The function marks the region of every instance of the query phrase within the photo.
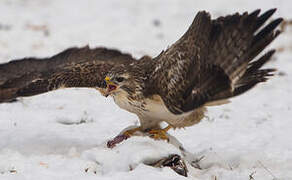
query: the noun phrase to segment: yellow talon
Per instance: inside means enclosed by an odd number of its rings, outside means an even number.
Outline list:
[[[149,133],[151,138],[155,139],[156,140],[161,140],[159,139],[166,140],[168,141],[169,139],[166,133],[167,133],[168,130],[172,128],[171,124],[170,126],[169,124],[166,128],[162,129],[156,129],[150,130],[146,133]],[[130,129],[124,132],[123,135],[128,136],[126,137],[130,137],[132,136],[138,131],[142,131],[142,128],[141,127],[137,127],[137,128]]]
[[[151,130],[148,132],[150,135],[150,137],[156,140],[160,140],[160,139],[169,141],[169,139],[166,133],[167,133],[168,130],[172,128],[171,124],[170,126],[169,124],[166,128],[162,129],[155,130]]]
[[[124,132],[123,135],[130,137],[133,136],[136,131],[141,131],[141,127],[137,127],[137,128],[130,129]]]

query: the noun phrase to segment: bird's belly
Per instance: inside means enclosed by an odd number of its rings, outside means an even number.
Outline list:
[[[176,115],[170,112],[164,104],[162,100],[160,100],[154,99],[156,100],[150,99],[146,99],[146,106],[147,112],[145,112],[145,116],[146,115],[154,119],[167,120],[175,120],[181,118],[182,118],[187,115],[187,113],[180,115]]]
[[[170,112],[164,104],[163,100],[158,96],[150,99],[146,99],[146,106],[145,106],[147,110],[144,115],[148,117],[149,118],[167,122],[168,123],[175,127],[183,127],[190,126],[199,122],[204,117],[205,109],[204,107],[185,113],[184,113],[177,115]]]
[[[114,100],[117,105],[121,108],[133,113],[137,114],[141,121],[141,118],[147,121],[154,123],[158,123],[164,121],[173,126],[174,127],[183,127],[190,126],[199,122],[204,116],[205,108],[200,108],[190,112],[184,113],[177,115],[172,113],[168,110],[160,96],[156,95],[152,96],[151,98],[147,98],[143,100],[139,101],[129,101],[129,100],[126,95],[125,97],[124,95],[121,96],[117,95],[119,96],[114,96]]]

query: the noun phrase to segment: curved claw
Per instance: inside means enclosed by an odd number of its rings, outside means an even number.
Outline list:
[[[170,125],[167,126],[167,127],[163,129],[153,130],[148,131],[148,132],[150,135],[150,137],[156,140],[165,140],[169,141],[169,137],[167,135],[167,131],[173,127]]]

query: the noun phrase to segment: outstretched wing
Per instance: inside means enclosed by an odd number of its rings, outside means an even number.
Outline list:
[[[26,58],[12,61],[0,65],[0,102],[4,102],[11,101],[20,96],[30,96],[50,91],[56,89],[66,87],[104,87],[103,81],[106,74],[112,67],[121,64],[128,64],[136,60],[129,54],[124,54],[117,50],[102,48],[91,49],[87,46],[82,48],[70,48],[56,55],[49,58]]]
[[[260,15],[260,9],[250,13],[236,14],[211,20],[210,15],[204,11],[198,13],[187,32],[174,44],[168,49],[160,54],[156,59],[156,68],[153,72],[152,76],[156,86],[156,91],[162,98],[169,111],[175,114],[179,114],[190,111],[212,101],[221,100],[241,94],[251,88],[256,84],[265,81],[274,69],[260,69],[271,57],[275,50],[273,50],[264,55],[257,60],[253,59],[269,44],[276,38],[280,31],[274,31],[283,19],[279,18],[262,27],[265,22],[272,16],[276,9],[272,9]]]

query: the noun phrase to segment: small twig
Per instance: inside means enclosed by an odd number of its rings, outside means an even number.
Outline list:
[[[196,168],[201,170],[202,169],[199,163],[201,160],[205,158],[204,154],[203,156],[199,157],[199,158],[192,161],[191,164],[192,167]]]
[[[252,172],[249,176],[249,180],[255,180],[253,176],[255,175],[256,171]]]
[[[224,163],[231,169],[229,170],[233,170],[233,168],[225,159],[220,156],[215,152],[213,153]]]
[[[272,176],[274,180],[279,179],[270,171],[272,170],[270,170],[265,166],[264,165],[261,161],[258,160],[258,162],[260,165],[261,167],[262,165],[262,169],[263,168]]]

